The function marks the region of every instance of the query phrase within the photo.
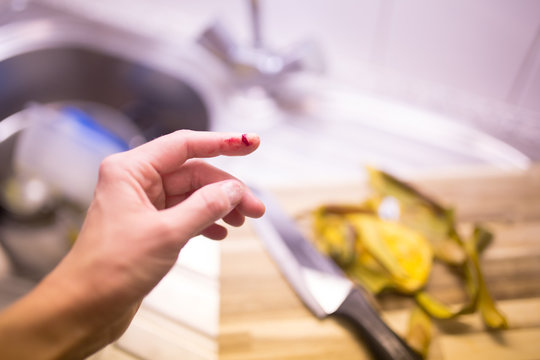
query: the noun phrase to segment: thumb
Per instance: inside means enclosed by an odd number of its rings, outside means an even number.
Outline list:
[[[162,211],[162,215],[169,217],[168,223],[173,225],[173,231],[176,237],[190,238],[198,234],[203,230],[232,211],[240,202],[246,190],[245,186],[237,180],[227,180],[207,185],[197,190],[182,202],[173,207]]]

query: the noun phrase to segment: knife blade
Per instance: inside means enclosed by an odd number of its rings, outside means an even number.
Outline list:
[[[422,357],[415,352],[394,332],[389,328],[365,297],[361,289],[348,279],[342,270],[337,266],[335,262],[321,253],[306,239],[293,220],[283,210],[276,199],[267,192],[252,188],[252,190],[266,206],[266,213],[262,218],[253,220],[254,228],[283,275],[304,304],[319,318],[324,318],[328,316],[336,316],[348,319],[358,331],[358,333],[372,353],[375,359],[390,360],[418,360]]]

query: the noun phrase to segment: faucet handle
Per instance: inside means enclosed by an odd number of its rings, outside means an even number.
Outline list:
[[[236,45],[226,29],[219,23],[215,21],[215,23],[206,28],[198,37],[197,42],[222,61],[230,65],[234,56]]]
[[[226,65],[234,76],[237,83],[242,86],[252,86],[271,87],[285,75],[295,72],[304,71],[319,73],[324,70],[323,57],[316,43],[308,41],[302,43],[285,52],[276,52],[264,47],[262,41],[260,16],[261,10],[259,0],[248,0],[252,22],[253,42],[251,46],[239,46],[222,25],[216,22],[203,31],[197,40],[199,44],[209,51]]]

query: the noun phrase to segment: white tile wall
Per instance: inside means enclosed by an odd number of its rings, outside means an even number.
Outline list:
[[[395,1],[391,15],[390,30],[385,58],[379,60],[387,67],[428,80],[467,90],[492,98],[502,100],[506,99],[540,24],[540,1],[470,0],[443,1],[411,0],[409,1]]]
[[[519,101],[519,105],[525,108],[536,110],[538,112],[540,112],[540,62],[537,62],[530,82],[526,87],[524,92]]]
[[[362,82],[363,67],[388,70],[414,78],[459,89],[497,100],[508,101],[511,90],[516,86],[516,80],[528,55],[540,57],[540,48],[528,52],[540,28],[540,2],[535,0],[519,1],[500,0],[452,1],[407,0],[351,1],[297,0],[293,2],[282,0],[264,1],[266,38],[271,45],[284,46],[304,38],[316,38],[324,50],[330,73],[337,77]],[[527,107],[540,110],[539,92],[540,80],[533,77],[527,83],[529,96],[521,104]]]
[[[392,71],[414,78],[470,92],[496,100],[507,101],[526,56],[539,56],[538,51],[529,53],[529,49],[540,27],[540,0],[457,0],[447,1],[413,0],[400,1],[396,0],[361,1],[353,0],[267,0],[261,1],[263,36],[267,45],[277,48],[287,47],[306,39],[316,39],[323,49],[329,74],[337,78],[362,82],[367,69]],[[116,23],[159,36],[194,36],[215,19],[219,18],[236,38],[247,43],[251,38],[247,0],[164,0],[144,1],[122,0],[38,0],[83,13],[89,16]],[[540,111],[539,99],[540,77],[538,70],[526,75],[532,78],[525,89],[518,89],[524,97],[513,102]]]
[[[372,59],[375,44],[378,15],[381,8],[382,1],[368,1],[346,0],[333,1],[323,0],[297,0],[293,1],[281,0],[262,1],[264,36],[270,46],[281,48],[309,39],[317,41],[323,51],[330,73],[342,76],[350,76],[340,64],[347,62],[353,62],[358,67]]]
[[[540,113],[540,26],[538,26],[536,37],[534,44],[531,46],[529,54],[522,64],[522,68],[520,74],[516,79],[514,83],[514,87],[509,95],[509,100],[513,103],[518,105],[521,107],[534,110]]]

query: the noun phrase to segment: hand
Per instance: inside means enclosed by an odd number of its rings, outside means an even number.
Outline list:
[[[259,146],[259,138],[255,135],[239,135],[204,132],[179,131],[162,137],[127,152],[116,154],[104,160],[101,166],[94,198],[78,238],[72,249],[55,270],[31,293],[21,303],[30,302],[47,312],[51,307],[42,304],[52,298],[56,312],[60,311],[65,318],[65,323],[56,319],[59,338],[69,327],[79,329],[73,333],[78,337],[62,349],[64,354],[85,356],[119,337],[127,327],[145,295],[156,285],[175,263],[179,252],[189,239],[200,233],[215,240],[226,237],[226,228],[214,222],[220,219],[233,226],[240,226],[246,217],[260,217],[264,212],[264,206],[238,179],[197,159],[222,155],[247,155]],[[2,317],[0,317],[0,335],[2,331]],[[42,298],[36,305],[37,295]]]

